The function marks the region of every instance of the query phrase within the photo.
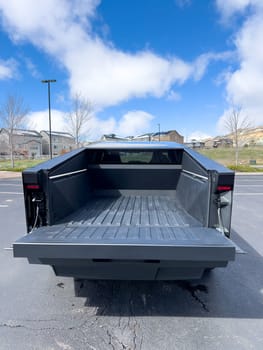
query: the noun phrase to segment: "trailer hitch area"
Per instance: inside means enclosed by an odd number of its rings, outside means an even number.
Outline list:
[[[38,222],[40,226],[42,226],[40,212],[40,205],[43,201],[43,198],[36,195],[37,196],[33,196],[31,200],[34,205],[35,209],[35,217],[33,223],[32,227],[31,225],[31,229],[29,233],[30,234],[31,234],[37,226]]]
[[[43,200],[43,198],[41,198],[33,197],[32,200],[32,202],[38,204],[36,203],[41,203]]]
[[[230,203],[228,199],[222,195],[219,194],[217,198],[214,201],[218,209],[224,208],[225,207],[229,205]]]

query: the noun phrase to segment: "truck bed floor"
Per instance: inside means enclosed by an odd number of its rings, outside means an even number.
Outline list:
[[[95,197],[89,201],[86,207],[75,213],[70,217],[66,219],[67,227],[79,227],[102,226],[126,226],[145,227],[149,226],[158,227],[178,227],[201,226],[201,223],[196,220],[180,207],[176,201],[175,197],[163,195],[154,196],[150,195],[146,196],[135,195],[137,196],[103,197]]]

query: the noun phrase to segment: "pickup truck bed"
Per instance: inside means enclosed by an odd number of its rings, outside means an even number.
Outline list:
[[[204,267],[225,266],[227,261],[233,259],[235,254],[235,248],[230,240],[213,228],[204,228],[201,223],[185,211],[176,200],[176,196],[160,195],[143,195],[101,196],[95,196],[82,208],[59,223],[49,227],[40,227],[34,232],[22,238],[16,242],[16,256],[27,256],[31,262],[47,263],[53,265],[57,274],[62,275],[73,274],[78,277],[86,277],[89,269],[89,278],[107,278],[109,270],[111,278],[120,278],[124,268],[131,279],[169,279],[173,276],[180,278],[192,278],[201,277]],[[71,263],[71,268],[67,267],[69,259]],[[134,264],[137,264],[138,270],[134,269]],[[132,262],[133,268],[129,271]]]
[[[103,143],[93,144],[51,160],[23,172],[23,181],[27,228],[29,234],[16,241],[13,245],[15,257],[26,257],[30,263],[51,265],[57,275],[77,278],[100,279],[166,280],[200,278],[205,269],[225,266],[235,258],[235,247],[230,238],[232,195],[234,180],[234,173],[218,164],[180,145],[173,143],[151,142]]]

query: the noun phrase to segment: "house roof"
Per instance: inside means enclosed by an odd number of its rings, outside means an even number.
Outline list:
[[[158,132],[153,133],[152,135],[154,136],[158,136],[159,134],[162,135],[167,135],[173,132],[179,135],[180,137],[181,135],[175,130],[170,130],[166,131],[160,131],[160,133]]]
[[[54,136],[61,137],[65,137],[73,139],[75,138],[70,134],[71,133],[65,132],[51,131],[51,135]],[[49,131],[45,130],[41,130],[40,132],[41,134],[44,133],[49,136],[50,132],[49,134]]]
[[[144,134],[136,136],[136,138],[140,138],[153,136],[166,135],[167,135],[174,132],[180,136],[182,136],[175,130],[170,130],[166,131],[160,131],[160,134],[159,132],[149,133]]]
[[[13,135],[20,136],[25,136],[36,137],[41,138],[41,134],[39,132],[32,130],[18,129],[14,129],[13,131]],[[1,131],[4,130],[8,133],[10,132],[10,129],[6,128],[2,128]]]

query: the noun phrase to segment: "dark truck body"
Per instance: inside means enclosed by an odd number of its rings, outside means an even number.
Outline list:
[[[117,143],[93,143],[87,147],[56,158],[23,172],[23,182],[28,233],[13,244],[14,257],[27,257],[30,263],[51,265],[56,275],[92,279],[119,279],[168,280],[200,278],[205,269],[226,266],[228,262],[235,259],[235,247],[230,238],[230,231],[234,175],[232,171],[181,145],[169,142],[145,143]]]

